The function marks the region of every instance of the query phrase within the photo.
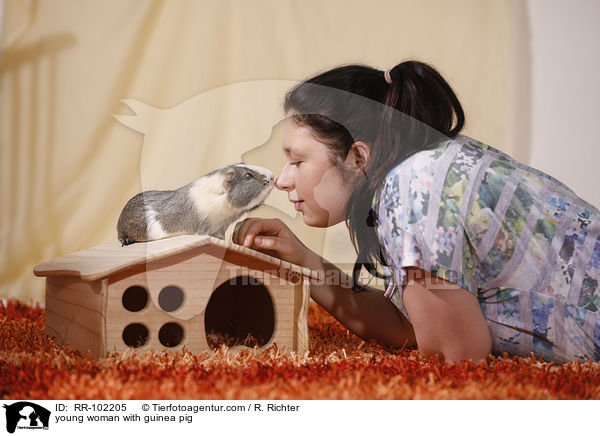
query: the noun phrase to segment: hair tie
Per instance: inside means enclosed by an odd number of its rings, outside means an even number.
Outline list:
[[[391,68],[387,70],[386,70],[384,74],[384,77],[387,83],[390,84],[392,83],[392,79],[390,75]]]

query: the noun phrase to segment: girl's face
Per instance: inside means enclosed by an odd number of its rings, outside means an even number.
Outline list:
[[[287,160],[275,182],[275,186],[279,189],[287,192],[289,201],[293,203],[296,210],[302,212],[305,224],[314,227],[327,227],[342,222],[345,218],[346,207],[356,184],[344,180],[340,167],[332,164],[330,154],[326,145],[316,139],[312,134],[310,128],[298,126],[289,116],[284,123],[283,148]]]

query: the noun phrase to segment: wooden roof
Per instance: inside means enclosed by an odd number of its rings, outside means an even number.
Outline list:
[[[198,235],[182,235],[174,237],[143,243],[137,243],[122,247],[119,241],[107,243],[61,257],[54,260],[41,263],[34,268],[34,274],[41,277],[52,276],[75,276],[87,281],[97,280],[128,268],[187,251],[201,246],[210,245],[221,247],[243,255],[252,259],[258,259],[275,267],[294,271],[306,277],[319,279],[319,275],[315,272],[251,249],[210,236]]]

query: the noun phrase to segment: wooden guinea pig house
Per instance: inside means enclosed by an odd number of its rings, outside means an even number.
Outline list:
[[[308,332],[307,317],[309,298],[309,278],[318,278],[316,273],[259,252],[209,236],[184,235],[122,247],[119,242],[104,244],[37,265],[34,269],[34,275],[46,278],[46,333],[59,344],[69,344],[73,348],[100,358],[111,352],[123,353],[130,347],[141,351],[185,348],[195,353],[220,347],[220,338],[232,339],[239,344],[251,337],[253,346],[268,347],[275,343],[286,352],[303,353],[308,350]],[[246,345],[235,345],[232,350],[246,349]]]

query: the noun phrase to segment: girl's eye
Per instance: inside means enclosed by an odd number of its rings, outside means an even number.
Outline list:
[[[292,161],[291,160],[290,165],[295,166],[297,166],[302,162],[298,161]]]

